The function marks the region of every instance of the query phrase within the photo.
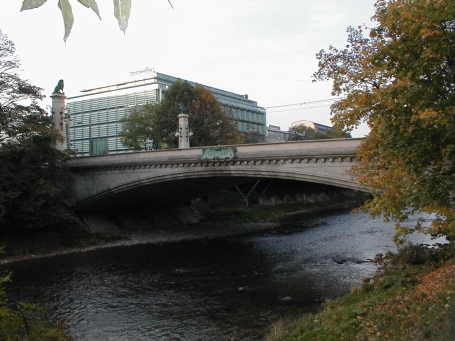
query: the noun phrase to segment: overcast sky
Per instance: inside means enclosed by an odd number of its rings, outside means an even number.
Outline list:
[[[42,87],[47,97],[51,94],[59,79],[65,79],[65,94],[70,97],[76,95],[83,89],[134,80],[129,72],[150,68],[159,72],[241,94],[247,94],[261,106],[267,108],[267,124],[279,125],[285,131],[295,121],[304,119],[330,125],[329,102],[314,102],[331,98],[331,82],[311,83],[312,75],[317,69],[316,52],[331,45],[341,48],[346,45],[346,28],[364,23],[371,26],[370,18],[374,13],[373,0],[172,0],[173,10],[167,0],[132,0],[132,11],[126,36],[119,28],[113,13],[112,1],[98,0],[102,20],[90,9],[84,7],[74,0],[70,0],[75,18],[75,23],[66,45],[63,41],[64,30],[60,11],[55,0],[49,0],[39,9],[19,12],[22,0],[1,0],[0,15],[0,29],[14,42],[22,64],[22,76],[35,85]],[[368,130],[364,126],[353,133],[354,138],[364,136]],[[308,103],[295,106],[284,106],[298,103]]]

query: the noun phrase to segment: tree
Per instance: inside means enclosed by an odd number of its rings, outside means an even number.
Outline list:
[[[154,103],[149,103],[144,105],[138,105],[132,108],[129,114],[120,121],[122,124],[122,130],[119,135],[123,144],[127,147],[136,150],[143,150],[148,148],[153,149],[157,149],[154,125],[155,117],[158,105]],[[149,147],[147,144],[147,140],[151,141]]]
[[[237,121],[228,109],[223,109],[218,101],[209,90],[199,85],[195,87],[191,86],[188,82],[176,81],[165,94],[165,98],[160,105],[155,115],[155,134],[158,144],[162,147],[172,148],[177,146],[177,139],[175,136],[177,125],[177,116],[184,110],[189,116],[189,121],[193,134],[191,141],[191,146],[203,146],[240,143],[242,139],[237,127]]]
[[[52,147],[60,136],[57,130],[53,129],[52,122],[43,109],[39,107],[36,101],[43,98],[40,88],[30,85],[27,81],[20,79],[17,73],[20,65],[16,55],[14,45],[5,35],[0,32],[0,167],[1,174],[0,181],[0,218],[3,222],[6,229],[18,229],[37,228],[72,219],[72,205],[71,192],[72,180],[70,171],[64,164],[68,156]]]
[[[302,124],[303,125],[298,125],[294,126],[289,129],[289,134],[288,141],[310,140],[321,139],[347,138],[349,138],[352,136],[348,133],[346,133],[336,129],[333,129],[325,131],[318,131],[310,127],[306,126]]]
[[[367,122],[371,131],[358,150],[358,161],[351,174],[370,187],[373,197],[364,207],[374,216],[382,215],[397,222],[396,243],[402,243],[408,233],[419,231],[437,236],[444,235],[454,240],[454,221],[455,149],[454,145],[455,64],[454,48],[455,38],[454,3],[446,0],[378,0],[375,4],[375,14],[373,18],[377,24],[373,29],[361,25],[356,29],[348,27],[348,45],[342,51],[330,46],[328,51],[322,50],[317,54],[319,69],[314,75],[315,80],[333,79],[332,94],[345,97],[332,105],[331,109],[334,125],[350,131],[361,122]],[[430,214],[431,224],[425,223],[422,217],[413,228],[401,226],[415,212]],[[369,36],[363,36],[364,31],[369,32]]]
[[[114,0],[114,15],[118,21],[119,27],[125,34],[127,28],[131,10],[131,0]],[[66,42],[74,23],[74,18],[71,6],[69,0],[57,0],[58,6],[62,13],[64,24],[65,33],[64,34],[64,41]],[[23,0],[21,11],[26,10],[34,9],[42,6],[48,0]],[[91,8],[101,20],[101,18],[98,6],[95,0],[78,0],[78,2],[87,8]],[[168,1],[172,9],[173,7],[171,1],[169,0]]]
[[[178,80],[166,91],[164,100],[161,102],[159,107],[155,116],[155,131],[159,148],[172,148],[177,147],[177,139],[175,135],[178,120],[177,117],[184,109],[188,115],[195,95],[195,90],[189,83]]]
[[[253,129],[251,124],[247,123],[245,127],[243,142],[245,144],[250,144],[261,143],[265,141],[265,136],[261,134]]]
[[[31,132],[25,128],[33,122],[24,123],[23,120],[27,112],[36,112],[40,109],[36,103],[37,100],[41,100],[45,97],[41,93],[42,89],[29,84],[26,80],[22,80],[17,73],[19,69],[20,65],[19,59],[15,53],[15,45],[0,29],[0,143],[3,143],[6,139],[15,137],[21,134],[26,134]],[[23,101],[29,101],[28,106],[23,106]]]
[[[200,85],[196,85],[194,97],[189,113],[189,118],[191,126],[193,130],[193,136],[191,142],[192,146],[212,146],[226,144],[235,144],[242,142],[242,136],[238,129],[238,123],[234,116],[233,112],[228,108],[223,108],[218,100],[214,96],[211,91]]]

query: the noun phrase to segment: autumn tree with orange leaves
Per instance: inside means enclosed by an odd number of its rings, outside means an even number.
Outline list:
[[[375,4],[374,27],[348,27],[348,43],[344,49],[338,49],[332,46],[318,53],[319,69],[314,75],[315,81],[333,79],[332,94],[343,98],[331,106],[332,123],[348,132],[365,121],[371,130],[358,150],[358,162],[350,171],[361,183],[369,186],[374,197],[363,205],[373,217],[382,215],[385,219],[397,222],[395,241],[399,244],[404,242],[408,234],[416,231],[454,239],[454,207],[455,167],[454,162],[455,122],[455,39],[454,2],[450,0],[378,0]],[[420,218],[414,227],[406,227],[402,224],[417,212]]]

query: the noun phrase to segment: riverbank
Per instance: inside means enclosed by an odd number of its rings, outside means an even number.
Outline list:
[[[102,248],[109,248],[123,246],[129,246],[143,244],[158,244],[174,242],[187,241],[197,239],[207,239],[224,238],[252,234],[263,231],[267,231],[279,225],[275,223],[265,223],[247,223],[243,224],[227,223],[200,223],[183,227],[169,227],[165,230],[145,231],[122,231],[115,234],[100,234],[88,232],[85,230],[81,231],[77,242],[78,246],[72,247],[64,247],[58,239],[57,234],[53,233],[51,238],[56,238],[52,242],[46,241],[39,241],[34,243],[36,252],[29,253],[28,242],[22,239],[13,253],[8,253],[4,259],[0,260],[0,264],[4,264],[28,259],[32,259],[53,257],[66,254],[91,251]]]
[[[420,340],[432,341],[451,340],[455,339],[454,320],[454,290],[453,275],[455,271],[453,248],[450,244],[438,249],[428,248],[424,246],[408,246],[402,249],[396,254],[381,260],[383,271],[371,278],[365,279],[363,285],[353,289],[352,293],[337,300],[326,302],[318,314],[306,314],[292,321],[280,321],[271,327],[267,336],[267,341],[316,340],[322,341],[337,340],[363,340],[374,341],[407,340],[411,341]]]
[[[243,207],[230,208],[231,214],[215,215],[220,221],[216,222],[208,221],[196,224],[180,225],[166,228],[161,230],[157,228],[145,231],[126,229],[122,230],[121,239],[108,242],[103,245],[95,245],[63,250],[57,252],[37,255],[32,258],[56,256],[72,252],[83,252],[100,248],[116,247],[118,245],[134,245],[142,243],[157,243],[152,247],[139,247],[139,249],[148,250],[145,259],[156,259],[157,263],[150,275],[145,277],[142,269],[138,271],[140,282],[131,281],[135,291],[138,287],[142,288],[143,279],[147,278],[145,287],[148,291],[154,282],[159,290],[153,293],[151,301],[156,301],[158,293],[166,293],[162,289],[172,285],[172,291],[182,284],[187,290],[186,283],[194,283],[196,293],[201,292],[201,287],[212,281],[216,281],[218,276],[223,289],[216,287],[206,291],[200,296],[204,303],[201,311],[205,313],[207,306],[206,299],[214,298],[218,305],[220,296],[224,293],[228,297],[234,296],[235,303],[242,299],[247,300],[242,309],[236,308],[235,318],[230,322],[234,327],[235,333],[229,333],[229,339],[236,340],[246,339],[239,334],[242,330],[240,326],[244,326],[246,335],[253,335],[245,330],[251,330],[250,326],[245,326],[243,321],[251,315],[247,308],[262,300],[257,298],[258,293],[266,284],[270,284],[272,279],[284,278],[283,269],[268,252],[266,258],[272,261],[272,266],[265,271],[257,266],[256,257],[251,257],[252,267],[247,266],[247,272],[238,274],[239,265],[234,265],[235,271],[231,271],[229,267],[222,266],[221,269],[226,269],[227,273],[219,273],[220,269],[213,265],[200,266],[180,260],[187,260],[189,255],[195,255],[196,250],[186,253],[181,251],[190,243],[177,243],[193,239],[203,239],[195,243],[201,246],[196,249],[205,249],[203,259],[216,258],[215,265],[221,263],[216,257],[220,253],[225,255],[221,258],[227,259],[227,264],[231,264],[237,255],[242,254],[233,246],[242,245],[243,239],[238,245],[236,236],[252,234],[256,234],[255,239],[265,241],[264,246],[270,245],[279,255],[284,249],[275,250],[279,245],[284,246],[279,240],[287,240],[293,245],[296,241],[293,236],[301,228],[307,237],[302,239],[303,243],[296,249],[303,254],[298,257],[291,251],[296,258],[291,264],[302,264],[302,260],[307,263],[307,269],[318,269],[318,273],[323,268],[321,275],[339,277],[349,273],[359,266],[363,266],[367,264],[358,264],[357,259],[351,258],[342,259],[338,256],[350,256],[343,248],[351,242],[354,242],[353,254],[363,254],[362,260],[366,263],[368,258],[375,258],[374,262],[382,262],[381,266],[386,266],[384,273],[389,271],[386,277],[375,276],[367,279],[365,285],[367,289],[354,289],[353,294],[340,299],[340,304],[328,301],[328,297],[334,298],[341,295],[315,295],[311,300],[315,299],[319,302],[326,300],[324,311],[317,315],[306,315],[297,321],[280,322],[273,325],[268,340],[351,340],[355,339],[364,340],[431,340],[433,339],[419,336],[433,333],[440,338],[434,338],[434,340],[444,340],[450,331],[445,328],[449,319],[453,319],[453,315],[446,315],[450,313],[446,308],[446,304],[450,306],[454,303],[441,294],[450,294],[450,286],[444,284],[443,289],[439,289],[440,283],[447,283],[449,273],[454,270],[449,263],[442,263],[442,258],[429,253],[424,253],[418,248],[406,255],[405,262],[394,264],[388,254],[387,250],[395,250],[383,245],[379,247],[370,245],[367,241],[371,235],[379,233],[384,236],[385,230],[380,230],[376,227],[368,227],[368,218],[364,214],[358,230],[350,231],[349,226],[355,225],[344,205],[346,201],[328,205],[319,203],[312,208],[305,206],[294,207],[290,204],[283,207],[281,213],[276,217],[277,207],[251,207],[247,209]],[[255,331],[253,339],[264,339],[262,332],[274,321],[283,316],[295,316],[296,312],[288,313],[301,304],[302,297],[294,291],[294,287],[299,288],[305,287],[306,283],[313,283],[312,288],[325,288],[321,283],[317,285],[306,276],[293,283],[291,276],[282,281],[278,280],[279,294],[269,293],[263,297],[278,303],[279,308],[286,312],[264,321],[264,315],[254,315],[253,320],[257,320],[260,325],[259,331]],[[96,252],[51,259],[35,262],[25,262],[21,264],[11,264],[11,270],[15,272],[17,283],[21,282],[20,278],[34,278],[27,267],[31,265],[44,264],[48,262],[62,265],[64,269],[73,262],[66,262],[71,258],[82,259],[84,264],[91,264],[90,259],[99,261],[99,254],[107,254],[108,263],[120,264],[111,257],[122,259],[131,251],[137,247],[113,249],[106,249]],[[308,235],[316,236],[321,233],[323,244],[315,244],[318,250],[331,248],[336,245],[343,245],[339,251],[332,250],[322,256],[318,253],[309,249],[306,240],[311,240],[315,242],[316,238],[308,238]],[[103,293],[113,288],[119,293],[132,289],[131,285],[122,286],[130,280],[112,284],[112,280],[93,281],[103,283],[109,283],[108,287],[100,289]],[[416,298],[410,294],[423,281],[420,277],[428,275],[425,286],[431,289],[424,291],[429,295],[426,301],[421,297]],[[339,214],[334,215],[339,231],[333,231],[330,214],[338,210],[345,211],[342,215],[349,219],[348,225],[339,225]],[[168,311],[169,306],[178,306],[182,304],[182,298],[178,295],[178,301],[173,301],[169,296],[157,302],[166,302],[164,310],[160,305],[150,311]],[[259,220],[254,223],[245,223],[241,222],[245,217],[241,212],[245,209],[251,213],[258,210],[255,215]],[[166,261],[160,262],[158,255],[169,249],[178,250],[176,258],[169,257],[172,253],[166,253]],[[79,316],[86,316],[89,310],[77,313],[71,310],[71,302],[57,304],[64,306],[68,304],[72,315],[77,321]],[[369,263],[370,271],[356,278],[355,283],[360,283],[365,276],[370,276],[376,267]],[[51,269],[49,274],[36,268],[35,272],[44,273],[45,279],[57,269],[53,266],[44,266],[42,270]],[[86,293],[91,296],[96,288],[87,289],[86,284],[81,284],[82,291],[75,296]],[[131,308],[137,305],[136,296],[131,294],[132,301],[128,303],[123,301],[121,305]],[[91,329],[76,323],[84,332],[72,330],[73,335],[80,335]],[[194,331],[188,331],[187,339],[204,339],[197,336]],[[439,330],[433,331],[424,329],[428,323],[435,324]],[[386,257],[374,257],[370,250],[386,253]],[[276,219],[272,222],[264,222],[264,214],[269,214]],[[86,274],[101,274],[104,272],[90,268]],[[240,256],[242,265],[250,259],[247,254]],[[211,327],[210,323],[205,323],[196,328],[205,330]],[[418,324],[420,329],[410,330],[409,326],[411,322]],[[161,275],[157,271],[161,263],[165,263],[165,268]],[[310,254],[318,254],[317,261],[306,257]],[[419,321],[404,320],[408,315],[414,316]],[[133,256],[131,264],[136,264],[141,257]],[[440,292],[435,298],[427,293],[431,291]],[[216,244],[214,253],[210,254],[210,244]],[[450,266],[439,273],[430,274],[445,266]],[[426,260],[432,260],[434,264],[427,268]],[[221,319],[224,326],[227,319],[224,313]],[[227,247],[222,251],[219,247],[223,242]],[[62,293],[61,297],[71,297],[70,293]],[[61,286],[60,279],[56,280],[56,288]],[[343,295],[349,291],[349,285],[343,290]],[[401,304],[401,302],[414,304],[410,307]],[[140,329],[127,325],[125,331],[129,328],[136,330]],[[394,326],[397,316],[402,320]],[[329,280],[329,287],[333,288],[333,280]],[[306,329],[312,322],[317,326]],[[20,269],[22,265],[27,269],[21,273]],[[89,297],[87,302],[93,302],[93,297]],[[288,237],[286,229],[293,233]],[[327,308],[330,312],[321,316]],[[57,316],[69,316],[62,312]],[[320,214],[324,215],[323,220],[318,218]],[[33,286],[32,292],[36,292],[37,287]],[[391,240],[391,234],[387,234],[387,239]],[[274,269],[274,273],[268,273],[269,269]],[[17,292],[28,292],[27,288]],[[416,265],[416,272],[410,269]],[[362,252],[357,246],[363,245]],[[207,273],[202,272],[203,268],[207,269]],[[307,334],[314,331],[317,335]],[[207,241],[205,240],[221,238],[217,240]],[[171,330],[175,330],[175,326],[170,326]],[[388,333],[383,332],[388,328],[390,329]],[[52,287],[46,283],[45,288]],[[389,226],[388,232],[394,228]],[[124,270],[120,270],[120,274],[124,274]],[[431,318],[427,319],[431,310]],[[240,312],[245,313],[238,318]],[[117,279],[117,273],[112,277]],[[231,307],[230,302],[225,307]],[[118,316],[120,310],[114,313]],[[150,324],[147,318],[145,324]],[[126,339],[136,339],[132,336]],[[74,287],[70,286],[73,294]],[[418,312],[425,316],[416,315]],[[217,293],[213,297],[210,293]],[[83,307],[87,305],[77,303]],[[227,309],[222,307],[223,313]],[[119,319],[125,321],[127,317]],[[215,339],[228,339],[226,338],[211,338]],[[312,219],[303,219],[310,216]],[[238,276],[232,279],[233,274]],[[333,245],[328,245],[333,240]],[[453,297],[453,285],[451,294]],[[210,310],[212,316],[214,310]],[[406,338],[402,335],[411,336]],[[259,246],[257,250],[263,249]],[[110,298],[108,302],[113,303]],[[412,300],[407,299],[412,296]],[[392,307],[390,311],[386,309]],[[344,235],[345,239],[340,237]]]
[[[174,209],[174,216],[158,224],[141,216],[136,212],[123,212],[114,216],[108,214],[86,215],[81,219],[65,226],[59,226],[42,230],[11,234],[2,236],[1,244],[6,253],[0,264],[4,264],[29,259],[52,257],[70,253],[85,252],[101,248],[108,248],[140,244],[156,244],[198,239],[205,239],[226,238],[264,232],[274,229],[286,229],[286,224],[306,218],[348,210],[358,207],[364,200],[363,196],[356,197],[352,195],[340,194],[329,197],[325,195],[312,202],[300,203],[286,203],[270,206],[251,206],[246,208],[242,202],[226,201],[226,194],[221,206],[219,201],[199,202],[191,206]],[[96,222],[100,223],[97,227],[90,229]],[[180,215],[180,219],[174,218]],[[86,223],[90,221],[90,226]]]

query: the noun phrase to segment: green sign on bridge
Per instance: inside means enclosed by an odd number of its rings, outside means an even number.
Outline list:
[[[232,159],[236,158],[236,147],[232,146],[227,146],[225,147],[208,147],[204,148],[203,147],[201,160],[211,160],[228,159]]]

